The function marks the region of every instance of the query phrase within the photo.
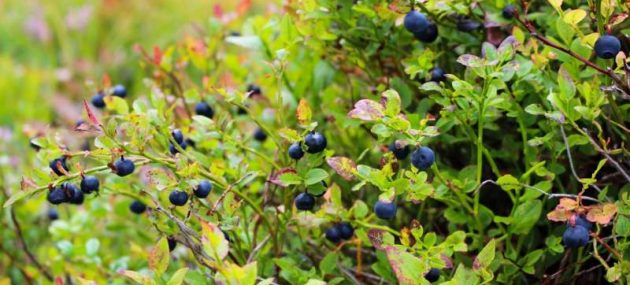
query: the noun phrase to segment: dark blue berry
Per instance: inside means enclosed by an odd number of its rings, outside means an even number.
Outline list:
[[[310,210],[314,207],[315,201],[315,197],[310,194],[305,192],[301,192],[303,193],[298,194],[295,199],[294,202],[297,209],[300,210],[305,211]]]
[[[250,97],[253,96],[261,95],[262,93],[261,88],[258,86],[254,84],[249,84],[247,88],[247,92],[248,92]]]
[[[436,40],[438,36],[438,30],[437,25],[433,24],[435,23],[430,23],[428,27],[425,29],[421,31],[414,33],[414,36],[419,40],[426,43],[430,43]]]
[[[438,67],[435,67],[430,70],[431,78],[431,80],[429,81],[438,82],[445,81],[446,79],[446,74],[444,70]]]
[[[388,147],[388,148],[394,155],[398,160],[405,160],[408,155],[410,151],[409,145],[405,145],[404,147],[400,147],[396,145],[396,142],[392,142]]]
[[[97,177],[93,176],[84,176],[80,184],[81,191],[86,194],[88,194],[99,190],[100,183]]]
[[[288,149],[288,153],[291,158],[297,160],[301,159],[304,155],[304,153],[301,147],[301,146],[300,142],[296,142],[292,144],[291,144]]]
[[[374,211],[377,216],[381,219],[389,220],[390,219],[394,218],[396,214],[397,208],[396,204],[393,202],[387,202],[379,200],[374,206]]]
[[[68,202],[72,204],[76,204],[78,205],[83,203],[84,201],[84,195],[82,191],[76,186],[74,184],[68,183],[63,183],[62,187],[68,196],[69,194],[69,198]]]
[[[147,208],[145,204],[138,200],[134,200],[130,205],[129,208],[133,213],[137,214],[141,214],[146,211]]]
[[[57,210],[54,208],[49,208],[47,212],[47,214],[48,218],[52,221],[57,220],[59,218],[59,214]]]
[[[470,32],[478,29],[483,26],[480,22],[469,19],[462,19],[457,22],[457,29],[463,32]]]
[[[186,192],[178,190],[173,190],[169,195],[169,200],[173,205],[177,206],[181,206],[185,205],[188,200],[188,195]]]
[[[267,135],[261,128],[257,128],[254,133],[254,139],[260,142],[266,141]]]
[[[327,141],[325,137],[322,133],[318,132],[312,132],[308,134],[307,134],[305,138],[304,142],[307,147],[307,152],[310,153],[318,153],[322,151],[326,148],[327,144]]]
[[[430,24],[425,15],[415,10],[413,10],[408,13],[405,15],[403,23],[406,30],[412,33],[416,33],[425,30],[429,25]]]
[[[341,241],[341,234],[336,226],[332,226],[326,230],[325,235],[326,239],[334,243],[339,243],[337,242]]]
[[[112,95],[123,98],[127,96],[127,91],[125,87],[123,85],[119,84],[115,86],[114,86],[112,90]]]
[[[589,233],[587,229],[581,226],[577,225],[574,227],[568,225],[563,235],[563,242],[565,246],[571,248],[575,248],[584,246],[588,243],[589,239]]]
[[[177,143],[181,145],[183,142],[184,144],[184,137],[182,131],[178,129],[174,129],[171,133],[173,138]]]
[[[61,157],[59,158],[54,159],[50,162],[49,166],[53,171],[55,173],[60,176],[64,175],[64,173],[60,170],[63,169],[67,172],[69,169],[66,163],[66,157]]]
[[[130,160],[123,157],[122,157],[114,163],[115,171],[118,176],[123,177],[128,175],[134,172],[135,168],[135,166],[134,162]]]
[[[179,151],[173,144],[169,144],[169,152],[173,155],[174,155],[180,152]],[[180,147],[185,150],[187,147],[187,143],[185,142],[184,141],[181,145],[180,143]]]
[[[197,187],[193,191],[196,197],[201,198],[205,198],[208,196],[212,189],[212,184],[210,181],[206,180],[202,180]]]
[[[438,280],[440,276],[440,270],[436,268],[431,268],[424,276],[425,279],[430,282],[434,282]]]
[[[197,115],[204,116],[209,118],[213,118],[214,114],[214,110],[211,108],[209,104],[203,101],[198,103],[197,103],[195,107],[195,112]]]
[[[93,106],[100,109],[105,107],[106,105],[104,100],[105,96],[102,92],[99,92],[91,98],[91,102]]]
[[[411,156],[411,162],[413,166],[420,170],[425,170],[429,168],[434,162],[435,158],[434,153],[430,148],[426,147],[420,147],[420,148],[413,152]]]
[[[593,225],[593,223],[592,223],[585,218],[586,217],[580,216],[578,215],[575,220],[575,226],[581,226],[588,230],[589,231],[592,229]]]
[[[338,230],[342,239],[347,240],[351,239],[354,234],[354,230],[351,224],[347,222],[343,222],[339,224],[338,223],[337,228]]]
[[[618,38],[611,35],[605,35],[597,39],[594,47],[596,55],[601,58],[606,59],[610,59],[615,57],[619,52],[621,48],[621,44]]]
[[[174,237],[169,236],[168,238],[167,236],[167,240],[169,251],[173,251],[176,248],[177,244],[176,239],[175,241]]]
[[[505,6],[502,11],[502,16],[506,19],[512,19],[516,10],[514,6],[510,4],[509,4]]]

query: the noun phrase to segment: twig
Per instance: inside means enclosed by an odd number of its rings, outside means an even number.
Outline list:
[[[12,206],[10,210],[11,215],[11,219],[13,224],[15,228],[15,232],[17,236],[19,242],[23,250],[38,270],[44,275],[47,280],[52,282],[54,278],[47,268],[44,267],[33,254],[28,248],[27,244],[23,236],[20,224],[17,220],[14,208]]]
[[[267,237],[266,237],[259,243],[257,245],[251,252],[249,256],[248,255],[247,263],[250,263],[255,257],[258,251],[259,251],[263,248],[266,243],[271,237],[271,235],[267,235]]]
[[[565,145],[567,156],[568,158],[571,171],[574,177],[578,182],[582,179],[577,175],[577,173],[574,166],[572,156],[570,150],[570,146],[564,129],[562,124],[559,124],[563,140]],[[593,184],[589,185],[598,191],[599,192],[603,191],[597,186],[598,185]]]
[[[570,198],[586,200],[599,203],[600,201],[594,198],[586,196],[581,196],[572,194],[554,193],[550,194],[539,188],[521,183],[498,183],[492,180],[484,180],[480,185],[477,190],[489,183],[499,186],[518,186],[530,189],[535,190],[546,196],[550,199],[559,198]]]
[[[609,155],[607,151],[606,151],[591,137],[586,129],[582,130],[578,128],[584,135],[588,137],[588,138],[591,143],[600,154],[604,155],[609,162],[622,174],[627,181],[629,184],[630,182],[630,176],[626,170],[616,161]]]

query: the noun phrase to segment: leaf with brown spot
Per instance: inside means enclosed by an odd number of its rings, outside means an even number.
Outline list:
[[[306,126],[310,124],[312,117],[312,112],[310,107],[306,99],[302,98],[299,103],[297,109],[296,114],[298,121],[301,126]]]
[[[586,217],[589,221],[597,223],[604,225],[611,223],[610,222],[617,212],[617,206],[612,203],[606,203],[608,204],[603,204],[592,206],[588,212]]]
[[[354,109],[349,112],[348,115],[351,118],[359,119],[365,121],[374,121],[383,117],[384,115],[384,109],[382,105],[375,101],[366,99],[363,99],[354,104]]]
[[[346,180],[350,181],[354,178],[354,174],[357,170],[356,167],[356,163],[352,160],[346,157],[336,156],[338,157],[331,157],[326,160],[327,164],[337,172],[341,176]]]
[[[379,250],[382,250],[383,236],[384,232],[382,230],[374,229],[370,229],[367,234],[370,241],[375,248]]]
[[[424,272],[428,271],[427,264],[419,258],[408,252],[401,246],[386,246],[384,249],[390,264],[398,280],[398,284],[411,285],[421,284],[421,280],[423,280]]]
[[[169,250],[166,238],[162,237],[149,253],[148,261],[150,269],[158,276],[162,275],[166,270],[168,266],[170,257],[169,254]]]

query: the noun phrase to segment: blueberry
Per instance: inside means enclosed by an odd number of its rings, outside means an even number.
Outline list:
[[[134,162],[130,160],[123,157],[122,157],[114,163],[115,171],[118,176],[123,177],[128,175],[134,172],[135,168],[135,166]]]
[[[169,195],[169,200],[172,204],[176,206],[180,206],[185,205],[188,200],[188,195],[186,192],[178,190],[173,190]]]
[[[304,153],[302,149],[301,144],[300,142],[296,142],[292,144],[291,144],[288,149],[288,153],[291,158],[297,160],[301,159],[304,155]]]
[[[173,251],[176,247],[177,245],[177,241],[173,238],[175,237],[169,236],[167,239],[169,251]]]
[[[342,239],[347,240],[351,239],[354,234],[354,230],[351,224],[347,222],[343,222],[339,224],[338,223],[337,228],[338,230]]]
[[[413,10],[408,13],[405,15],[403,23],[406,30],[412,33],[417,33],[426,29],[429,25],[430,24],[425,15],[415,10]]]
[[[209,104],[203,101],[198,103],[197,103],[195,107],[195,113],[198,115],[204,116],[209,118],[213,118],[214,114],[214,110],[211,108]]]
[[[589,239],[589,233],[587,229],[578,225],[574,227],[570,226],[569,225],[566,229],[563,234],[563,242],[565,246],[571,248],[575,248],[584,246],[588,243]]]
[[[134,200],[130,205],[129,208],[133,213],[137,214],[141,214],[145,212],[147,208],[145,204],[138,200]]]
[[[334,243],[339,243],[337,242],[341,241],[341,234],[338,229],[337,226],[332,226],[326,230],[325,235],[326,239]]]
[[[66,156],[54,159],[49,163],[49,167],[53,170],[54,173],[60,176],[62,176],[65,174],[60,170],[63,169],[67,172],[69,169],[66,163]]]
[[[261,128],[257,128],[254,133],[254,139],[260,142],[264,142],[266,140],[267,136],[267,135]]]
[[[393,202],[385,202],[380,200],[379,199],[374,206],[374,211],[379,218],[382,219],[388,220],[394,218],[396,214],[397,208],[396,204]]]
[[[430,282],[434,282],[438,280],[440,276],[440,270],[436,268],[431,268],[424,276],[425,279]]]
[[[593,226],[593,224],[584,217],[582,216],[577,216],[575,220],[575,226],[581,226],[588,230],[589,232],[592,228]]]
[[[105,96],[102,92],[99,92],[91,98],[91,102],[93,106],[100,109],[100,108],[104,108],[105,106],[106,105],[104,100]]]
[[[48,192],[47,199],[51,204],[60,204],[66,202],[68,202],[70,198],[66,193],[61,187],[55,187],[50,191]]]
[[[413,152],[411,156],[411,162],[413,166],[420,170],[425,170],[429,168],[434,162],[435,158],[434,153],[430,148],[426,147],[420,147],[420,148]]]
[[[119,84],[115,86],[114,86],[112,90],[112,95],[115,96],[123,98],[127,96],[127,91],[125,87],[123,85]]]
[[[470,32],[479,29],[482,25],[481,23],[470,19],[462,19],[457,22],[457,29],[463,32]]]
[[[174,129],[171,133],[171,134],[173,138],[177,143],[181,145],[183,142],[184,144],[184,137],[180,129]]]
[[[169,144],[169,152],[173,155],[174,155],[180,152],[179,151],[173,144]],[[180,147],[185,150],[187,148],[187,144],[188,143],[184,142],[180,144]]]
[[[192,146],[190,147],[195,148],[196,144],[195,141],[191,140],[193,139],[186,138],[184,143],[187,145]]]
[[[63,183],[62,187],[66,193],[66,195],[69,195],[69,201],[71,204],[75,204],[79,205],[83,203],[84,201],[84,195],[82,191],[76,186],[74,184],[68,183]]]
[[[506,19],[512,19],[516,10],[514,6],[510,4],[509,4],[505,6],[502,11],[502,16]]]
[[[388,148],[394,155],[398,160],[405,160],[408,155],[410,151],[409,145],[405,145],[404,147],[397,147],[396,142],[392,142],[388,147]]]
[[[52,221],[57,220],[59,218],[59,214],[57,210],[54,208],[49,208],[47,212],[47,214],[48,218]]]
[[[307,134],[305,138],[305,144],[307,147],[307,152],[310,153],[318,153],[322,151],[326,148],[327,144],[327,141],[325,137],[322,133],[318,132],[310,132],[312,133]]]
[[[433,24],[435,23],[430,23],[428,27],[425,29],[419,32],[414,33],[414,36],[419,40],[426,43],[430,43],[436,40],[438,36],[438,30],[437,25]]]
[[[193,190],[194,193],[196,197],[201,198],[205,198],[208,196],[212,189],[212,184],[210,181],[206,180],[202,180],[199,184],[196,189]]]
[[[81,191],[86,194],[88,194],[99,190],[100,183],[97,177],[93,176],[84,176],[80,184]]]
[[[253,96],[261,95],[262,93],[261,88],[258,86],[254,84],[249,84],[247,88],[247,92],[248,92],[250,97]]]
[[[303,193],[298,194],[295,199],[294,202],[297,209],[300,210],[305,211],[310,210],[314,207],[315,201],[315,197],[310,194],[306,192],[301,192]]]
[[[435,67],[430,70],[431,78],[431,80],[429,81],[438,82],[445,81],[446,79],[446,74],[444,70],[438,67]]]
[[[619,52],[621,48],[621,44],[618,38],[611,35],[605,35],[597,39],[594,47],[596,55],[601,58],[606,59],[610,59],[615,57]]]

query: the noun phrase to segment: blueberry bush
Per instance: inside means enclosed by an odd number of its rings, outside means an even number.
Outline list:
[[[479,1],[425,0],[339,0],[237,1],[229,3],[162,1],[100,1],[68,11],[49,3],[26,9],[23,3],[8,1],[14,12],[0,32],[0,75],[1,175],[0,284],[532,284],[628,284],[630,280],[630,117],[629,2],[616,0]],[[9,29],[26,16],[23,35],[15,36]]]

